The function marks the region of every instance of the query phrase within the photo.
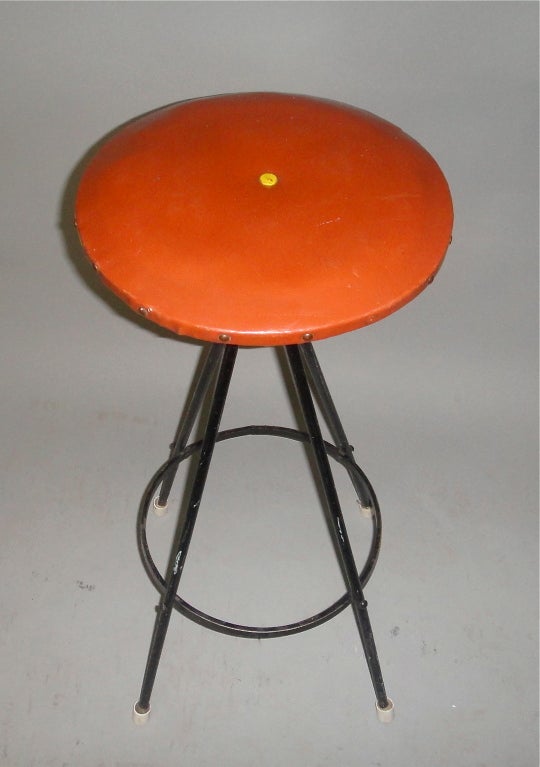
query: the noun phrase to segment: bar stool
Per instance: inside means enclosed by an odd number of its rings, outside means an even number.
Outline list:
[[[373,685],[379,720],[392,721],[394,706],[385,689],[363,591],[376,563],[381,537],[381,515],[374,490],[356,461],[316,357],[313,342],[366,326],[401,308],[432,282],[451,240],[452,204],[447,182],[432,156],[398,128],[372,114],[341,103],[304,96],[274,93],[243,93],[190,100],[158,109],[125,125],[100,146],[85,168],[76,199],[76,225],[84,248],[104,283],[135,311],[172,332],[208,343],[208,352],[166,460],[151,481],[143,498],[138,523],[138,542],[145,569],[161,596],[140,694],[132,714],[137,724],[148,720],[153,685],[173,608],[207,628],[240,637],[267,638],[296,633],[321,624],[351,605]],[[252,435],[270,435],[307,444],[323,491],[327,519],[347,593],[323,612],[295,623],[277,626],[244,626],[215,618],[190,605],[177,594],[216,442]],[[220,432],[220,422],[239,347],[284,346],[306,430],[253,425]],[[161,575],[150,554],[146,533],[148,509],[163,514],[180,463],[192,457],[195,463],[167,573]],[[329,459],[345,466],[364,514],[372,519],[372,542],[364,567],[359,571],[351,548]],[[210,399],[202,441],[187,444],[208,395]],[[314,402],[326,422],[334,444],[324,441]]]

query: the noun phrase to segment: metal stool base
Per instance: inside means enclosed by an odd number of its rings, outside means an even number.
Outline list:
[[[391,721],[394,706],[386,694],[363,590],[373,571],[380,548],[381,532],[381,516],[376,496],[366,476],[354,461],[352,448],[347,439],[331,398],[312,346],[308,343],[301,346],[292,345],[284,348],[306,428],[305,431],[273,426],[248,426],[221,432],[219,428],[238,349],[232,345],[215,344],[211,346],[187,404],[171,449],[170,457],[154,475],[143,497],[138,518],[137,533],[139,548],[146,571],[161,595],[139,699],[133,710],[134,720],[139,724],[145,723],[150,713],[150,699],[172,611],[176,609],[195,622],[219,632],[241,637],[264,638],[293,634],[321,625],[351,604],[376,697],[378,717],[382,721]],[[181,599],[177,593],[216,443],[238,437],[260,435],[285,438],[308,444],[314,461],[314,470],[324,495],[326,518],[347,589],[347,593],[325,610],[305,619],[287,625],[263,627],[244,626],[210,616]],[[146,520],[151,502],[157,512],[164,511],[180,463],[198,453],[196,469],[187,496],[187,505],[172,548],[169,572],[165,579],[159,572],[150,554],[146,534]],[[373,531],[371,546],[364,568],[358,573],[347,533],[329,462],[330,457],[345,467],[356,491],[361,510],[372,518]],[[212,387],[212,396],[203,439],[188,446],[188,440],[206,397]],[[312,397],[316,397],[336,445],[323,441]]]

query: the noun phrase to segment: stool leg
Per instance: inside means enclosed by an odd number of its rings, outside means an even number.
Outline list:
[[[376,697],[379,717],[382,721],[390,721],[393,705],[386,693],[367,609],[367,603],[364,597],[341,510],[339,500],[330,467],[300,352],[298,346],[287,346],[286,350],[298,397],[300,403],[326,501],[330,531],[335,542],[341,567],[348,591]]]
[[[133,710],[134,722],[143,724],[147,719],[150,711],[150,699],[173,607],[174,599],[178,589],[206,480],[234,366],[237,350],[236,346],[223,346],[219,347],[219,370],[202,445],[199,455],[199,461],[193,482],[184,521],[173,546],[172,571],[169,575],[165,593],[160,603],[150,646],[147,663],[139,699]]]
[[[312,387],[334,442],[341,454],[354,463],[353,448],[347,438],[331,396],[312,344],[306,343],[299,347],[304,367],[308,372]],[[347,468],[352,483],[356,491],[361,508],[364,516],[371,516],[373,507],[371,495],[371,489],[367,480]]]
[[[195,383],[192,394],[187,403],[180,421],[176,435],[172,444],[169,459],[179,455],[186,446],[197,417],[201,409],[204,399],[215,376],[216,369],[219,364],[221,351],[221,345],[213,343],[208,352],[201,370]],[[158,497],[154,499],[154,508],[158,514],[167,508],[168,499],[178,468],[178,463],[171,465],[162,480]]]

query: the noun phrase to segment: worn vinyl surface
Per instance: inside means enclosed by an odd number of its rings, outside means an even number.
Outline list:
[[[154,111],[117,130],[98,150],[85,169],[76,201],[76,221],[83,245],[102,279],[136,311],[177,333],[215,342],[225,339],[241,345],[276,345],[301,342],[305,335],[319,340],[375,322],[408,302],[432,281],[448,248],[452,224],[452,205],[445,177],[429,153],[397,127],[361,109],[323,99],[280,93],[242,93],[187,101]]]

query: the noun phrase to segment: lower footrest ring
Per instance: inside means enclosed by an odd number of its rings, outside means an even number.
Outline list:
[[[290,624],[264,627],[255,627],[232,623],[209,615],[197,609],[176,594],[173,607],[188,618],[199,624],[218,632],[234,636],[250,638],[266,638],[290,635],[301,632],[322,624],[334,617],[350,604],[350,597],[346,592],[342,597],[324,610],[308,618]],[[201,449],[201,441],[188,445],[182,452],[166,461],[153,476],[142,498],[137,525],[137,538],[142,561],[149,578],[161,595],[165,594],[166,582],[158,570],[150,554],[146,533],[146,522],[149,508],[164,475],[172,465],[178,465]],[[325,442],[325,448],[328,455],[346,468],[352,480],[353,476],[368,489],[373,509],[372,518],[372,541],[366,562],[359,576],[362,588],[366,585],[374,570],[381,544],[381,518],[379,506],[374,492],[366,476],[355,462],[343,454],[331,443]],[[243,436],[275,436],[305,443],[310,440],[306,433],[291,428],[261,425],[257,426],[253,425],[219,432],[215,443]]]

